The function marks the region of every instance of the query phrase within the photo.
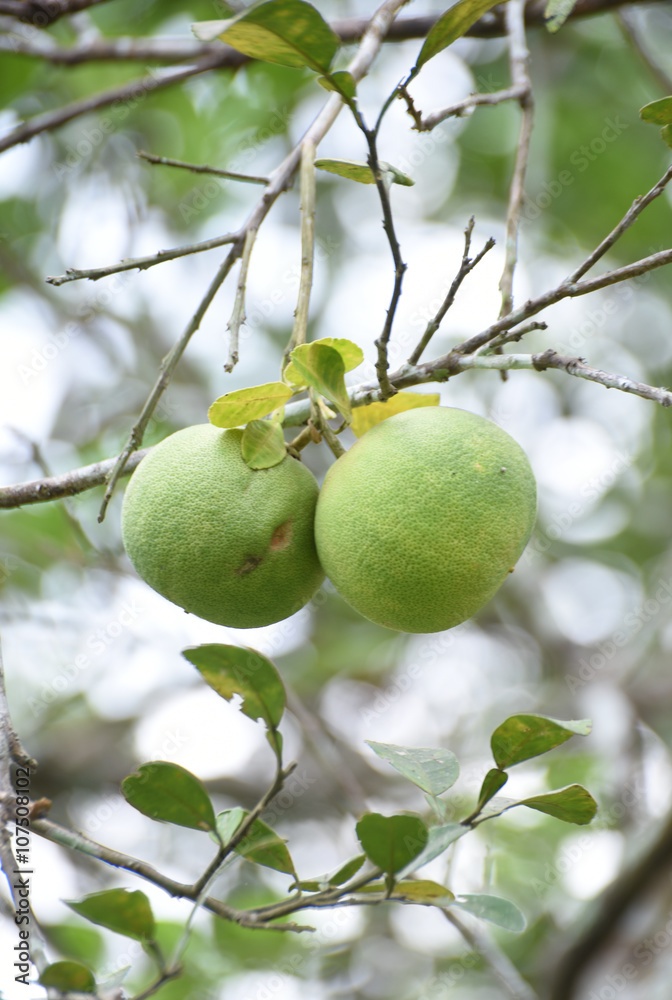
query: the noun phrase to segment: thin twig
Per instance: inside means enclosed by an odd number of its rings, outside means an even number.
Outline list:
[[[434,317],[430,320],[419,342],[409,357],[408,364],[416,365],[434,334],[439,328],[447,312],[452,305],[458,290],[466,277],[477,265],[495,244],[494,238],[488,239],[480,252],[473,259],[469,257],[471,242],[475,220],[472,215],[464,231],[465,243],[460,267],[441,306]]]
[[[663,193],[666,187],[672,179],[672,167],[671,165],[657,183],[643,196],[637,197],[629,209],[618,224],[598,246],[582,263],[575,271],[570,274],[566,280],[570,283],[578,281],[617,241],[636,220],[641,213],[649,204]]]
[[[247,277],[251,255],[258,229],[250,227],[247,231],[241,257],[241,264],[236,289],[236,293],[232,313],[227,327],[229,331],[229,357],[223,368],[227,372],[231,372],[239,360],[239,335],[241,326],[245,323],[246,318],[245,307],[245,298]]]
[[[404,274],[407,268],[402,258],[400,246],[396,235],[389,194],[389,179],[384,176],[380,166],[377,151],[377,130],[381,121],[380,116],[375,129],[371,130],[366,127],[360,113],[356,112],[355,117],[367,141],[369,151],[368,163],[374,175],[383,213],[383,227],[389,243],[394,265],[394,280],[393,289],[382,332],[375,342],[378,354],[375,366],[383,401],[391,397],[396,391],[389,379],[388,372],[389,367],[388,347],[397,307],[401,296]]]
[[[292,350],[297,346],[306,342],[310,299],[313,284],[314,264],[316,196],[315,167],[315,144],[311,142],[302,143],[300,179],[301,205],[301,260],[299,288],[292,332],[283,355],[283,369],[287,365]]]
[[[430,131],[443,121],[450,117],[462,117],[476,107],[481,106],[496,106],[510,100],[520,101],[525,93],[525,87],[513,86],[495,92],[483,93],[473,93],[461,101],[423,116],[416,111],[407,91],[402,91],[407,104],[407,108],[414,120],[414,129],[418,131]]]
[[[491,341],[502,332],[511,329],[549,306],[569,297],[578,297],[642,275],[672,262],[672,249],[668,249],[641,259],[633,263],[607,272],[593,279],[575,282],[568,279],[555,288],[527,302],[522,306],[497,321],[484,331],[469,338],[454,348],[454,352],[468,354]]]
[[[505,243],[505,262],[499,286],[502,297],[500,316],[508,315],[513,307],[513,296],[512,291],[514,274],[517,261],[518,235],[520,217],[524,196],[524,185],[529,156],[534,110],[531,84],[528,71],[529,55],[526,41],[524,20],[525,0],[509,0],[506,6],[505,13],[509,46],[509,58],[512,83],[520,92],[519,103],[522,110],[522,118],[512,179],[510,187],[507,213]]]
[[[155,254],[140,258],[125,259],[119,263],[100,268],[86,269],[79,269],[69,268],[64,275],[46,277],[45,281],[54,286],[60,286],[68,282],[85,279],[95,281],[113,274],[134,269],[145,270],[156,265],[185,256],[206,251],[234,243],[239,239],[239,234],[233,233],[185,246],[159,251]]]
[[[228,841],[218,852],[216,857],[203,874],[194,884],[194,891],[197,896],[201,894],[204,888],[211,880],[226,859],[247,836],[254,823],[284,786],[286,780],[296,768],[297,764],[293,762],[285,768],[278,767],[272,784],[260,800],[243,820],[237,830]]]
[[[637,25],[630,15],[627,9],[619,9],[616,16],[618,22],[625,37],[634,50],[639,56],[656,81],[663,94],[669,94],[672,90],[672,77],[663,68],[650,50]]]
[[[538,1000],[538,996],[520,974],[508,957],[497,945],[490,935],[483,929],[475,925],[469,926],[449,908],[441,910],[445,917],[458,931],[470,946],[481,955],[509,996],[515,1000]]]
[[[40,28],[44,28],[64,16],[79,12],[108,1],[106,0],[41,0],[0,0],[0,13],[15,17],[22,22],[26,22]]]
[[[145,151],[138,151],[136,155],[154,165],[162,165],[185,169],[191,172],[216,176],[237,181],[263,185],[270,183],[269,178],[260,176],[237,173],[217,168],[207,165],[200,165],[152,154]]]
[[[0,509],[8,509],[70,497],[102,485],[110,474],[116,459],[107,459],[75,470],[38,480],[29,481],[0,489]],[[131,474],[150,449],[144,449],[136,452],[129,458],[122,475],[127,476]]]
[[[127,442],[119,456],[109,477],[98,517],[100,523],[103,519],[117,483],[123,472],[132,453],[137,450],[142,442],[146,428],[162,394],[169,383],[173,373],[193,334],[197,331],[208,308],[232,267],[239,254],[238,243],[234,245],[222,264],[182,335],[162,362],[157,379],[136,423],[132,427]]]
[[[92,96],[71,103],[55,110],[33,117],[27,122],[13,130],[0,140],[0,152],[21,144],[44,132],[54,130],[74,119],[107,106],[140,101],[153,92],[179,83],[220,66],[222,62],[221,54],[216,53],[197,62],[191,66],[163,74],[152,74]]]

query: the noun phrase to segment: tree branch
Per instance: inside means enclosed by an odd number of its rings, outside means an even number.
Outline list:
[[[228,64],[228,52],[224,50],[205,57],[194,65],[161,75],[152,74],[123,85],[71,103],[55,110],[36,116],[10,132],[0,140],[0,153],[15,146],[23,143],[44,132],[53,130],[82,115],[115,104],[141,100],[150,93],[182,82],[195,76]]]
[[[507,211],[505,243],[505,263],[499,286],[502,297],[500,317],[510,314],[513,307],[512,286],[517,257],[519,221],[524,197],[524,185],[529,155],[534,109],[531,84],[528,70],[529,56],[525,35],[524,14],[524,0],[508,0],[505,10],[509,48],[509,57],[512,85],[520,91],[519,103],[522,110],[522,118]]]
[[[439,328],[447,312],[452,305],[458,290],[466,277],[477,265],[495,244],[494,238],[489,238],[482,249],[473,259],[469,257],[471,241],[475,221],[473,215],[464,231],[465,243],[460,267],[441,306],[434,317],[429,322],[420,340],[408,359],[409,365],[416,365],[434,334]]]
[[[119,263],[99,268],[87,269],[68,268],[65,274],[56,276],[48,276],[44,279],[47,283],[57,287],[72,281],[87,279],[95,281],[113,274],[135,269],[144,270],[161,263],[192,254],[203,252],[236,242],[239,238],[238,234],[234,233],[189,245],[166,250],[159,251],[155,254],[140,258],[132,258],[123,260]]]

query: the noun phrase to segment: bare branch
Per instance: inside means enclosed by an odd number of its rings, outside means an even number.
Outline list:
[[[505,247],[505,263],[499,286],[502,296],[500,316],[508,315],[513,307],[512,286],[517,257],[519,221],[524,197],[524,184],[527,167],[533,123],[533,101],[531,84],[528,71],[529,53],[526,42],[524,20],[525,0],[508,0],[505,11],[509,48],[512,83],[521,93],[519,100],[522,111],[522,119],[512,180],[510,187],[506,226]]]
[[[510,100],[520,101],[525,95],[526,87],[512,86],[499,91],[484,93],[475,93],[459,102],[442,109],[430,113],[424,117],[415,111],[409,95],[405,90],[401,91],[407,102],[409,112],[411,113],[415,123],[414,128],[418,131],[430,131],[441,122],[450,117],[460,117],[478,106],[495,106]]]
[[[305,343],[308,323],[310,298],[313,283],[314,261],[316,196],[315,177],[315,143],[305,142],[302,144],[301,161],[301,263],[299,288],[292,332],[283,356],[283,370],[288,362],[290,353],[297,345]]]
[[[0,14],[10,15],[22,22],[29,23],[39,28],[45,28],[62,17],[85,10],[108,1],[106,0],[41,0],[0,0]]]
[[[189,245],[166,250],[159,251],[155,254],[140,258],[124,259],[120,263],[100,268],[86,269],[67,268],[65,275],[47,276],[44,281],[54,286],[59,286],[72,281],[87,279],[95,281],[113,274],[135,269],[144,270],[161,263],[189,255],[206,251],[237,242],[239,234],[234,233]]]
[[[447,920],[455,927],[470,946],[481,955],[509,996],[515,1000],[538,1000],[538,996],[520,974],[509,958],[499,947],[491,936],[482,928],[475,925],[469,926],[449,908],[442,911]]]
[[[488,239],[480,252],[473,259],[469,257],[471,241],[475,221],[473,215],[464,231],[465,241],[463,254],[459,270],[451,285],[444,301],[434,317],[429,322],[418,344],[409,357],[408,364],[416,365],[435,332],[439,329],[441,323],[447,312],[452,305],[458,290],[466,277],[477,265],[495,244],[494,238]]]
[[[0,489],[0,509],[8,509],[70,497],[104,484],[114,466],[116,459],[107,459],[72,471],[38,480],[26,482]],[[135,452],[129,459],[122,475],[127,476],[131,474],[150,449]]]
[[[662,194],[666,187],[672,179],[672,165],[646,195],[635,198],[632,205],[618,224],[611,232],[567,279],[568,282],[576,282],[607,252],[636,220],[643,210],[654,200]]]
[[[486,330],[467,339],[455,348],[453,353],[470,354],[484,345],[492,341],[502,332],[511,329],[530,317],[537,314],[549,306],[569,297],[577,297],[644,274],[672,262],[672,248],[649,256],[633,263],[610,271],[593,279],[577,282],[565,281],[555,288],[526,303],[507,316],[503,317]]]
[[[246,319],[245,308],[245,301],[246,283],[252,251],[257,233],[257,228],[249,228],[246,235],[241,257],[241,264],[232,314],[228,324],[228,328],[230,336],[229,357],[224,367],[224,371],[231,372],[239,360],[239,332]]]
[[[157,379],[137,421],[132,428],[125,446],[118,458],[109,477],[98,517],[100,523],[103,519],[117,483],[132,453],[138,449],[142,442],[144,433],[159,400],[171,380],[173,373],[193,334],[197,331],[208,308],[241,252],[240,239],[232,248],[223,262],[182,335],[162,362]]]
[[[618,10],[617,19],[625,37],[633,49],[639,56],[656,81],[661,90],[665,94],[672,92],[672,78],[658,61],[651,51],[638,26],[627,8]]]
[[[141,100],[150,93],[182,82],[195,76],[221,66],[228,50],[223,49],[222,53],[218,53],[204,58],[192,66],[163,74],[152,74],[123,85],[71,103],[53,111],[33,117],[29,121],[13,130],[0,140],[0,152],[21,144],[46,131],[51,131],[82,115],[113,104]]]
[[[194,173],[207,174],[243,182],[265,185],[270,183],[270,178],[233,172],[206,165],[199,165],[161,156],[155,155],[145,151],[138,151],[136,155],[154,165],[163,165],[186,169]]]

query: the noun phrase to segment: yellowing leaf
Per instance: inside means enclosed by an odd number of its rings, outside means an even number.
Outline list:
[[[365,406],[356,407],[353,412],[352,429],[356,436],[360,437],[378,423],[398,413],[419,407],[430,406],[438,406],[440,399],[440,394],[423,394],[408,392],[399,392],[385,402],[378,402]]]
[[[215,400],[209,408],[208,415],[210,422],[217,427],[226,428],[233,428],[264,417],[280,406],[284,405],[291,397],[293,393],[291,388],[280,381],[233,391]]]
[[[315,167],[363,184],[375,184],[375,176],[368,164],[358,161],[330,158],[323,158],[315,161]],[[387,176],[387,184],[396,183],[405,186],[413,186],[415,182],[405,173],[392,165],[384,161],[378,161],[382,173]]]
[[[346,367],[341,353],[333,347],[317,342],[305,345],[301,345],[293,350],[290,355],[291,361],[290,365],[302,380],[304,385],[310,386],[333,403],[349,421],[352,413],[344,378]]]
[[[663,126],[667,125],[672,123],[672,96],[668,96],[651,102],[640,109],[640,116],[644,121]]]
[[[342,338],[327,337],[296,347],[292,352],[291,357],[300,359],[310,355],[310,349],[315,345],[323,345],[337,350],[343,360],[345,372],[351,371],[362,363],[364,355],[362,349],[356,344],[348,339]],[[297,388],[306,386],[306,380],[291,360],[284,372],[284,378]]]

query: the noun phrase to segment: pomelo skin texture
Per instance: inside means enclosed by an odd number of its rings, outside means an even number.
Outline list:
[[[298,611],[312,597],[325,578],[315,551],[313,524],[319,486],[310,471],[289,455],[278,465],[266,470],[250,470],[240,454],[242,430],[221,430],[207,423],[183,429],[165,439],[140,463],[127,488],[122,509],[122,534],[126,551],[140,576],[157,592],[189,612],[215,623],[239,628],[258,627],[279,621]]]
[[[483,417],[455,408],[425,407],[397,414],[372,427],[329,469],[319,497],[315,525],[317,550],[324,570],[344,599],[365,617],[391,629],[415,633],[445,630],[467,620],[493,596],[520,557],[532,531],[536,512],[536,484],[525,453],[507,433]]]

